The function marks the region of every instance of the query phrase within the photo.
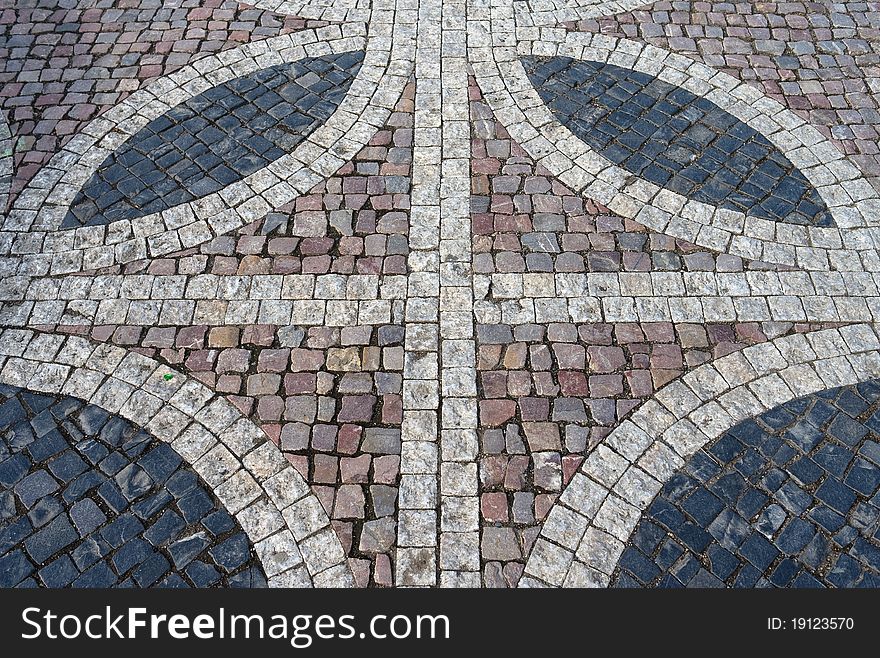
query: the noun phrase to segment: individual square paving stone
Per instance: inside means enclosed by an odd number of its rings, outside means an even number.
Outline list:
[[[35,528],[40,528],[58,515],[64,511],[64,505],[56,496],[49,496],[41,499],[26,513],[28,517]]]
[[[130,464],[116,475],[114,478],[122,493],[128,500],[134,500],[150,489],[153,485],[153,481],[145,470],[136,464]]]
[[[117,583],[117,578],[109,566],[104,562],[99,562],[91,567],[80,575],[71,585],[75,588],[105,588],[113,586]]]
[[[4,587],[14,587],[34,571],[34,567],[25,554],[20,549],[0,556],[0,584]]]
[[[161,554],[155,553],[136,569],[132,575],[133,580],[141,587],[148,587],[154,584],[159,580],[167,573],[171,566],[167,559]]]
[[[16,493],[24,506],[31,507],[38,500],[44,496],[57,490],[59,486],[56,480],[45,470],[41,470],[27,476],[18,483],[15,488]]]
[[[85,536],[89,534],[104,523],[108,519],[104,513],[92,499],[86,498],[74,504],[70,509],[70,516],[77,530],[81,536]]]
[[[505,561],[522,559],[522,553],[514,530],[510,528],[502,528],[488,527],[483,529],[481,541],[481,553],[484,560],[498,560]]]
[[[80,573],[68,556],[62,555],[38,572],[40,579],[45,586],[51,588],[60,588],[69,585],[72,581],[78,577]]]
[[[178,539],[172,543],[168,545],[167,549],[172,559],[175,568],[180,569],[185,567],[192,560],[202,552],[206,547],[210,545],[210,541],[205,532],[198,532],[187,537]]]
[[[144,537],[155,546],[161,545],[173,539],[186,525],[183,519],[177,514],[170,510],[166,510],[144,533]]]
[[[209,553],[216,563],[228,572],[233,571],[246,562],[249,557],[249,551],[247,539],[244,534],[239,533],[233,536],[209,550]]]
[[[153,550],[148,543],[138,538],[134,538],[115,551],[110,561],[115,571],[120,575],[124,574],[137,565],[141,564],[153,554]]]
[[[52,555],[64,549],[79,539],[78,535],[66,517],[62,515],[57,517],[46,526],[37,532],[25,541],[25,548],[32,559],[37,563],[43,563]]]

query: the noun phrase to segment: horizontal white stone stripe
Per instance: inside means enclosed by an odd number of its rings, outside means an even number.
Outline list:
[[[788,336],[738,351],[697,368],[663,388],[618,427],[586,459],[549,514],[527,563],[521,586],[606,587],[626,543],[642,513],[667,480],[694,452],[738,423],[800,396],[880,377],[880,325],[859,325]]]
[[[735,297],[779,294],[791,296],[823,295],[876,296],[880,287],[880,274],[860,273],[748,270],[742,272],[680,271],[630,272],[544,273],[503,273],[474,276],[476,290],[484,292],[491,289],[492,299],[518,299],[524,297],[580,297],[587,295],[600,297],[647,296],[667,297],[717,295]]]
[[[257,8],[307,19],[334,22],[366,22],[370,15],[370,0],[309,0],[305,1],[285,0],[253,0],[250,4]]]
[[[514,6],[516,13],[518,26],[554,26],[564,22],[569,22],[595,18],[608,17],[642,7],[650,7],[650,3],[642,0],[514,0]]]
[[[72,326],[117,324],[179,326],[202,325],[220,326],[225,325],[258,324],[347,327],[348,326],[398,324],[403,321],[403,300],[289,300],[140,300],[110,299],[106,300],[62,300],[27,302],[9,302],[0,306],[0,325],[10,327],[61,325]]]
[[[791,322],[803,321],[818,322],[849,322],[880,321],[880,297],[838,297],[826,296],[804,297],[780,296],[743,297],[737,298],[704,296],[686,298],[629,297],[535,298],[500,302],[480,301],[474,302],[474,313],[478,323],[516,325],[553,322],[589,323],[594,322],[674,322],[690,323],[725,322],[761,322],[768,321]]]
[[[365,300],[404,298],[406,291],[406,277],[401,275],[294,274],[284,275],[223,275],[201,274],[197,275],[119,275],[73,276],[58,278],[9,277],[0,282],[0,301],[61,300],[166,300],[273,300],[332,299]]]
[[[211,488],[226,508],[235,516],[254,545],[272,587],[353,585],[341,544],[320,504],[304,480],[260,429],[229,402],[196,381],[145,356],[116,347],[73,336],[9,329],[0,333],[0,382],[38,392],[71,395],[123,417],[171,445]]]

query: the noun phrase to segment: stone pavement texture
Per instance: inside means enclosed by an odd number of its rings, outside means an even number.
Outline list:
[[[0,13],[0,586],[341,587],[877,587],[880,583],[880,7],[874,2],[744,3],[563,0],[77,0],[4,0]]]

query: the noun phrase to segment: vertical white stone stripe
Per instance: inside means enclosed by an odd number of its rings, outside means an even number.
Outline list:
[[[5,117],[5,113],[0,112],[0,217],[5,216],[13,173],[13,142],[8,124]]]
[[[479,535],[479,510],[477,484],[477,408],[472,276],[472,244],[470,214],[470,133],[467,58],[466,5],[464,0],[443,1],[440,62],[442,106],[442,152],[440,198],[440,373],[441,388],[440,553],[440,586],[478,587],[480,583]]]
[[[442,0],[422,0],[419,4],[416,61],[415,65],[416,83],[412,180],[408,263],[409,271],[405,319],[402,444],[397,556],[395,568],[395,583],[399,586],[432,586],[437,584],[438,420],[440,405],[439,376],[440,217],[441,153],[441,82],[439,69]]]
[[[461,1],[422,0],[419,4],[412,202],[411,208],[409,274],[406,308],[404,399],[396,584],[414,586],[478,586],[480,581],[477,469],[475,352],[471,268],[470,187],[470,136],[467,79],[465,2]]]

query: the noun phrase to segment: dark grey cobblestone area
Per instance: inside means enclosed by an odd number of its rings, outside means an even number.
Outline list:
[[[205,196],[258,171],[291,151],[330,116],[344,97],[363,60],[363,53],[352,52],[301,60],[270,67],[214,87],[177,106],[149,123],[106,159],[79,192],[62,224],[66,227],[103,224],[122,219],[130,219],[156,212]]]
[[[753,420],[744,421],[695,454],[685,466],[668,481],[642,517],[620,561],[612,583],[616,586],[705,587],[880,587],[880,380],[834,389],[779,406]]]
[[[832,227],[833,220],[824,203],[800,171],[762,135],[710,101],[648,75],[610,64],[575,60],[564,57],[525,57],[523,62],[532,82],[542,98],[565,126],[611,161],[655,184],[696,200],[776,221]]]
[[[8,386],[0,386],[0,587],[208,587],[212,586],[263,587],[267,582],[246,535],[205,484],[169,445],[161,442],[123,419],[72,397],[32,393]]]

